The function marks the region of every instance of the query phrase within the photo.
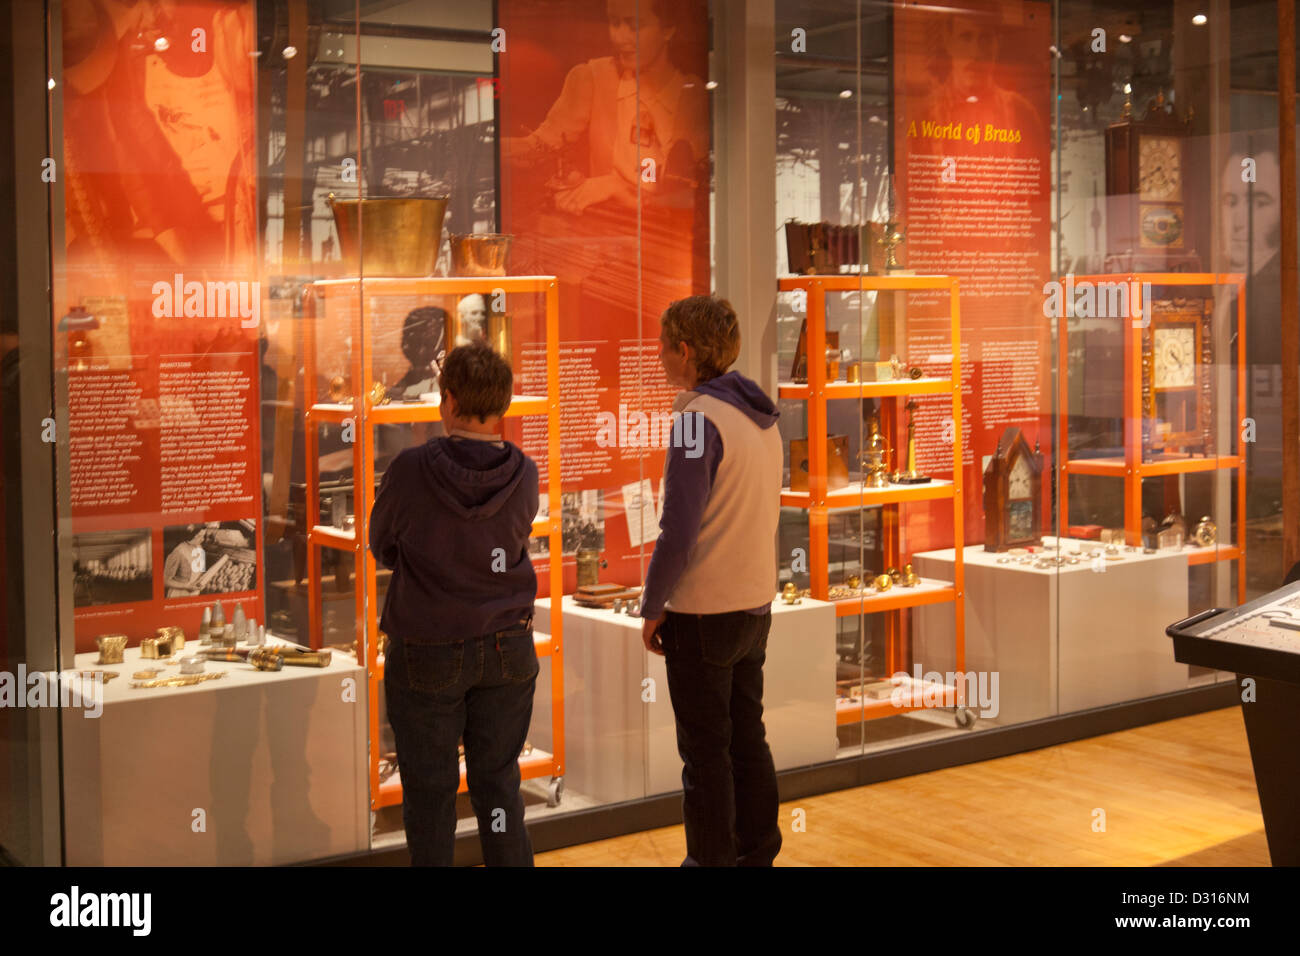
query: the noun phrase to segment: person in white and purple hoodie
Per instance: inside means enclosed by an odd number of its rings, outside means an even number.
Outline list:
[[[694,296],[671,303],[661,318],[661,360],[669,382],[684,389],[674,403],[676,418],[665,464],[663,517],[642,594],[643,639],[648,650],[664,655],[683,770],[686,865],[771,865],[781,846],[776,775],[762,720],[763,667],[778,576],[776,545],[783,463],[777,408],[756,383],[729,368],[739,356],[740,338],[737,314],[727,301],[713,296]]]

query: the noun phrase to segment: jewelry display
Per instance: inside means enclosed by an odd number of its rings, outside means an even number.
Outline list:
[[[899,484],[919,484],[931,482],[931,477],[919,474],[916,465],[915,420],[915,410],[918,404],[914,398],[904,405],[908,412],[907,431],[907,471],[894,474],[892,481]]]
[[[97,664],[115,664],[122,663],[128,636],[117,634],[103,635],[96,638],[96,643],[100,654]]]
[[[133,688],[175,687],[192,686],[205,681],[223,678],[226,672],[220,671],[208,673],[183,674],[140,681],[132,681],[129,685]]]

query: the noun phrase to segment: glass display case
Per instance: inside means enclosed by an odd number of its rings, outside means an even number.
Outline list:
[[[7,221],[33,266],[14,278],[24,307],[1,311],[6,380],[9,629],[0,673],[59,672],[86,685],[88,706],[0,712],[9,746],[0,846],[20,862],[276,864],[402,850],[402,785],[385,689],[384,605],[392,576],[368,551],[369,518],[383,476],[399,452],[443,437],[440,376],[449,350],[481,341],[510,362],[513,398],[499,435],[536,462],[541,498],[526,551],[538,581],[533,621],[540,667],[521,767],[526,821],[550,845],[579,840],[589,810],[638,826],[632,809],[682,790],[682,765],[665,660],[644,646],[639,606],[664,519],[677,387],[665,372],[660,320],[671,302],[712,291],[736,307],[740,372],[777,405],[783,458],[762,714],[776,770],[808,780],[907,746],[938,767],[975,735],[1046,721],[1068,736],[1097,708],[1133,708],[1155,696],[1191,713],[1232,675],[1176,662],[1163,627],[1205,608],[1240,604],[1279,585],[1284,571],[1275,77],[1238,48],[1253,5],[1219,4],[1224,24],[1194,25],[1178,0],[1120,9],[1096,2],[907,4],[788,0],[178,1],[44,0],[17,17],[31,42],[15,63],[19,168],[52,171],[15,189],[48,192],[50,208]],[[456,832],[470,845],[476,820],[462,768]]]

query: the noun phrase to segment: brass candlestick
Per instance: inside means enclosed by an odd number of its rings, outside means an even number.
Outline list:
[[[929,476],[919,474],[916,465],[915,430],[915,409],[918,403],[914,399],[908,401],[905,406],[908,412],[907,433],[907,470],[896,473],[893,477],[894,482],[900,484],[920,484],[932,481]]]

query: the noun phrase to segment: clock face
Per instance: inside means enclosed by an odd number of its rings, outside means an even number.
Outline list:
[[[1154,136],[1142,136],[1139,142],[1139,168],[1138,172],[1139,198],[1144,201],[1182,201],[1181,140],[1176,137]]]
[[[1032,494],[1031,479],[1031,468],[1026,458],[1020,457],[1013,467],[1008,479],[1008,500],[1030,499]]]
[[[1183,325],[1155,329],[1153,333],[1154,368],[1153,373],[1153,384],[1156,389],[1173,389],[1194,387],[1196,380],[1195,332],[1192,326]]]

